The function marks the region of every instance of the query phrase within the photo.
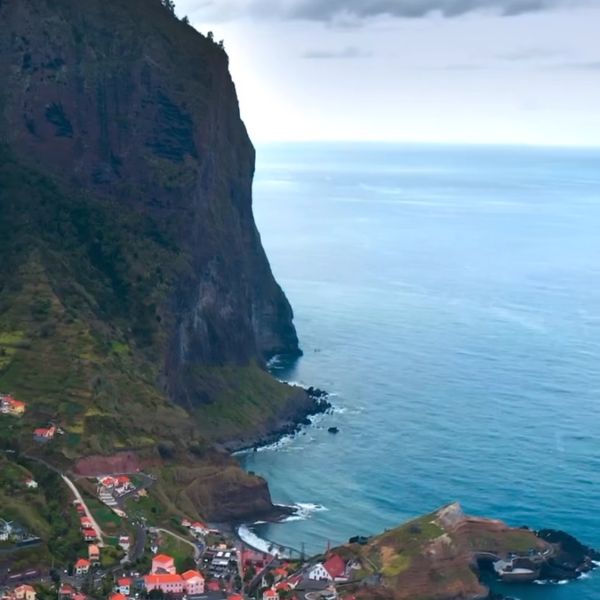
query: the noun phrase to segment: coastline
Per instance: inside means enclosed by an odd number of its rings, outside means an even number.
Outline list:
[[[310,418],[330,411],[333,407],[329,401],[330,393],[312,386],[306,387],[299,384],[281,381],[287,385],[298,388],[299,393],[297,403],[290,412],[276,421],[267,431],[244,438],[237,438],[223,443],[219,446],[225,451],[234,456],[276,444],[286,437],[296,435],[303,427],[312,425]]]

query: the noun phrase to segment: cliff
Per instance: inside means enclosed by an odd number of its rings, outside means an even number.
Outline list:
[[[415,598],[427,598],[433,600],[481,600],[501,597],[492,593],[480,578],[482,571],[494,571],[493,564],[499,561],[516,561],[516,573],[506,572],[524,582],[524,566],[533,571],[527,580],[531,582],[536,578],[553,580],[574,579],[595,567],[593,561],[600,556],[594,549],[587,548],[565,533],[549,530],[537,532],[528,529],[510,527],[501,521],[465,515],[457,503],[444,507],[433,513],[416,519],[369,539],[359,538],[346,545],[332,550],[355,566],[344,590],[363,600],[381,599],[398,600],[411,600]]]
[[[300,354],[289,303],[273,276],[252,215],[251,188],[255,156],[240,114],[225,50],[173,16],[158,0],[0,0],[0,391],[11,391],[30,405],[23,422],[12,432],[1,431],[3,440],[16,436],[27,450],[31,428],[54,420],[66,434],[46,451],[58,465],[86,455],[105,455],[120,449],[148,451],[174,446],[176,455],[193,462],[207,443],[253,438],[310,410],[313,402],[303,392],[275,382],[264,370],[265,360],[275,354]],[[263,505],[271,504],[267,491],[261,489]],[[162,461],[172,459],[159,452]]]

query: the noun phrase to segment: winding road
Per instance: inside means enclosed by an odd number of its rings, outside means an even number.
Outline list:
[[[62,478],[73,493],[75,497],[81,504],[84,508],[87,517],[88,517],[97,533],[99,539],[97,545],[100,547],[104,547],[104,541],[103,536],[105,535],[94,518],[91,512],[88,508],[79,491],[71,480],[65,475],[61,474]]]

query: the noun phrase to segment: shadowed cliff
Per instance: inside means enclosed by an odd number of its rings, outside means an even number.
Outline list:
[[[29,404],[24,420],[0,436],[29,446],[31,428],[55,420],[66,434],[46,451],[58,463],[85,455],[105,454],[124,449],[171,448],[160,460],[196,460],[208,443],[252,439],[303,415],[313,404],[303,391],[276,383],[264,370],[265,360],[275,354],[300,354],[290,305],[273,276],[253,219],[251,191],[255,154],[241,119],[225,50],[180,21],[157,0],[0,0],[0,381],[0,391],[11,391]],[[265,487],[264,510],[271,504]]]

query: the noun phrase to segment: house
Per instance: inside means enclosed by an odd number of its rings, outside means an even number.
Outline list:
[[[189,570],[180,575],[184,581],[185,590],[188,595],[204,594],[204,578],[202,574],[197,571],[193,570]]]
[[[76,592],[72,595],[71,600],[87,600],[88,597],[84,594],[80,592]]]
[[[83,536],[85,541],[88,542],[93,542],[97,540],[97,534],[94,528],[87,528],[83,530]]]
[[[181,522],[181,526],[187,528],[188,528],[192,525],[191,521],[186,518],[183,518]]]
[[[279,600],[279,595],[276,589],[272,587],[264,591],[262,595],[262,600]]]
[[[34,440],[41,443],[45,443],[50,441],[54,438],[56,431],[56,427],[53,425],[48,428],[38,428],[34,430]]]
[[[59,590],[58,596],[59,600],[71,600],[73,596],[76,592],[74,588],[70,585],[66,583],[61,583]]]
[[[98,479],[101,486],[107,488],[111,489],[115,486],[116,482],[115,478],[114,478],[110,476],[105,476]]]
[[[74,570],[76,575],[84,575],[88,573],[91,565],[90,561],[83,558],[79,558],[75,564]]]
[[[122,593],[114,593],[109,596],[109,600],[127,600],[127,596]]]
[[[73,504],[77,512],[80,516],[86,516],[86,512],[85,508],[79,500],[75,500],[74,499]]]
[[[100,550],[97,544],[90,544],[88,547],[88,559],[92,562],[98,562],[100,559]]]
[[[18,600],[36,600],[36,591],[32,586],[28,585],[21,585],[14,589],[14,597]]]
[[[131,592],[133,585],[133,579],[129,577],[123,577],[118,579],[117,584],[117,588],[119,593],[125,596],[129,596]]]
[[[129,477],[124,475],[122,475],[115,478],[115,485],[114,483],[115,491],[119,494],[123,494],[130,490],[135,489]]]
[[[82,530],[89,529],[93,529],[93,524],[91,519],[87,516],[82,516],[84,517],[80,517],[80,526]]]
[[[8,414],[14,416],[20,416],[24,414],[27,405],[23,402],[15,399],[9,395],[4,396],[0,396],[0,413],[4,414]]]
[[[227,599],[228,600],[244,600],[243,596],[240,594],[230,594]]]
[[[345,573],[346,565],[344,561],[339,556],[334,554],[324,563],[318,563],[313,566],[308,573],[308,578],[317,581],[324,580],[333,581],[346,579]]]
[[[181,594],[184,590],[184,581],[180,575],[173,573],[162,573],[160,574],[151,574],[144,577],[144,586],[147,594],[156,589],[161,591],[165,594]]]
[[[176,574],[176,569],[173,557],[163,554],[159,554],[154,556],[152,560],[151,574],[158,574],[162,573],[171,574]]]
[[[324,563],[324,567],[330,576],[332,580],[337,581],[346,579],[346,563],[338,554],[334,554]]]
[[[34,479],[30,477],[31,478],[26,479],[24,483],[27,488],[30,489],[36,489],[38,488],[38,484]]]
[[[219,592],[221,589],[219,582],[216,580],[212,580],[207,583],[206,587],[209,592]]]
[[[10,522],[0,519],[0,541],[8,541],[12,534],[13,533],[12,522]]]
[[[118,545],[124,550],[122,551],[128,552],[128,551],[130,547],[130,540],[129,536],[120,536],[119,538]]]
[[[190,525],[190,529],[194,534],[199,535],[206,535],[209,531],[206,525],[203,523],[196,521],[198,522],[194,522]]]

